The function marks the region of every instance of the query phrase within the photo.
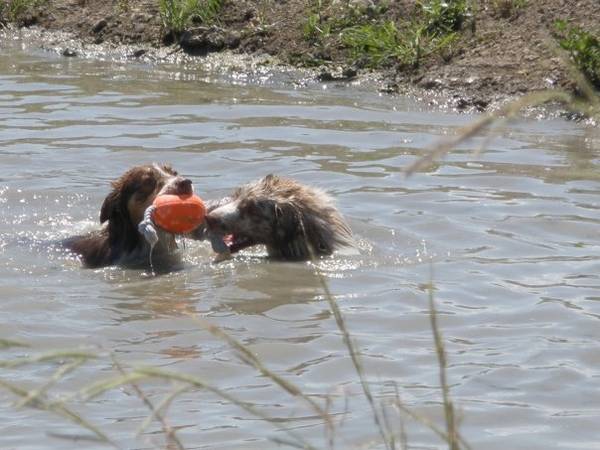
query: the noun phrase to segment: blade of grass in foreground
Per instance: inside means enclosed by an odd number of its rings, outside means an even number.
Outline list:
[[[375,424],[382,440],[386,448],[394,450],[394,439],[386,428],[383,420],[376,405],[361,362],[359,354],[353,343],[349,332],[346,326],[345,321],[337,304],[331,293],[324,277],[317,269],[317,273],[326,298],[329,304],[337,325],[342,334],[344,343],[348,351],[355,370],[358,376],[364,394],[371,408]]]
[[[75,413],[61,403],[48,401],[42,397],[39,396],[27,403],[33,407],[60,415],[68,419],[95,434],[101,441],[111,445],[116,448],[119,448],[110,438],[95,426],[79,415]],[[3,387],[20,397],[25,398],[29,396],[29,391],[28,391],[3,380],[0,380],[0,387]]]
[[[15,340],[0,338],[0,349],[6,349],[16,347],[29,347],[29,345]]]
[[[521,98],[506,105],[498,111],[493,113],[488,114],[473,123],[459,129],[457,135],[449,139],[446,138],[433,147],[433,149],[407,166],[404,170],[407,177],[420,170],[424,169],[435,161],[443,157],[458,145],[489,129],[493,125],[501,121],[505,122],[511,120],[522,110],[527,107],[531,107],[541,105],[550,101],[559,101],[567,104],[572,103],[572,98],[566,93],[562,91],[544,91],[526,95]]]
[[[129,384],[136,393],[137,395],[148,408],[150,411],[150,418],[156,418],[160,424],[169,448],[173,446],[179,450],[186,450],[177,436],[174,428],[170,426],[166,419],[159,411],[145,394],[135,381],[131,381]],[[126,375],[126,372],[113,354],[111,354],[111,358],[115,366],[121,375]]]
[[[137,382],[149,379],[160,379],[181,382],[189,386],[205,389],[223,399],[239,407],[254,416],[262,419],[272,424],[277,424],[277,419],[269,416],[253,406],[212,385],[201,378],[186,374],[150,367],[134,368],[134,370],[122,376],[112,378],[98,382],[82,390],[80,393],[86,400],[122,385],[129,385],[133,382]],[[298,433],[282,427],[281,431],[285,433],[297,443],[301,448],[309,450],[317,450],[305,440]]]
[[[201,379],[193,376],[155,368],[140,368],[135,371],[150,378],[159,378],[178,381],[188,383],[197,387],[203,388],[239,407],[247,412],[272,424],[276,424],[276,419],[267,415],[253,406],[235,397],[220,389],[215,387]],[[280,430],[285,433],[296,441],[300,447],[309,450],[317,450],[305,440],[299,434],[292,430],[284,428]]]
[[[439,368],[440,385],[442,392],[444,408],[444,414],[446,421],[446,432],[448,445],[450,450],[460,450],[458,438],[458,433],[456,424],[454,407],[451,399],[447,376],[447,359],[443,341],[437,321],[437,311],[435,307],[432,276],[428,287],[429,295],[429,302],[430,320]]]
[[[320,405],[307,395],[298,387],[292,383],[284,379],[269,369],[253,354],[249,348],[224,331],[220,328],[201,319],[195,316],[190,316],[195,320],[212,334],[222,340],[226,342],[239,353],[242,360],[256,369],[264,376],[271,380],[291,395],[302,398],[315,412],[316,414],[324,420],[327,428],[331,430],[333,426],[330,416]]]
[[[50,379],[47,380],[41,387],[32,390],[28,392],[27,396],[22,398],[15,406],[18,408],[25,406],[33,402],[42,395],[43,395],[53,386],[60,381],[63,377],[83,364],[87,360],[79,358],[67,364],[61,365],[55,372]]]
[[[30,357],[26,357],[7,361],[0,361],[0,368],[14,368],[29,364],[33,364],[34,363],[68,359],[81,359],[85,360],[98,358],[97,354],[85,351],[71,350],[63,350],[61,351],[56,351],[42,354]]]

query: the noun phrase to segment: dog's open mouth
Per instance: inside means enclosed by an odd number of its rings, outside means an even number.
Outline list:
[[[256,244],[254,240],[247,236],[231,234],[223,235],[218,235],[213,233],[209,235],[212,248],[216,253],[221,254],[228,252],[233,254]]]

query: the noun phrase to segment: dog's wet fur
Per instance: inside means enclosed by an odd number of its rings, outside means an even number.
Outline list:
[[[193,192],[191,180],[182,177],[168,165],[153,164],[133,167],[112,183],[112,190],[105,199],[100,209],[100,222],[106,225],[101,229],[82,236],[76,236],[66,239],[62,244],[69,250],[80,257],[84,266],[90,268],[95,268],[118,264],[131,266],[148,265],[151,248],[138,231],[137,226],[143,220],[144,212],[159,194],[189,195]],[[177,259],[175,255],[177,246],[173,235],[159,231],[159,240],[152,252],[153,260],[159,264],[162,262],[175,263]]]
[[[294,180],[273,175],[270,175],[236,189],[232,196],[215,203],[208,205],[208,213],[206,217],[206,228],[196,234],[196,238],[203,232],[214,242],[221,242],[221,248],[227,246],[228,252],[235,253],[247,247],[261,244],[265,246],[269,257],[286,260],[304,260],[331,254],[338,248],[353,245],[352,233],[349,226],[335,206],[331,197],[321,190],[301,184]]]

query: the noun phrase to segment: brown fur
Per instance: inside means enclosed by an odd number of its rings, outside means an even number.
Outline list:
[[[107,225],[102,229],[83,236],[76,236],[68,239],[63,243],[67,248],[81,257],[83,264],[87,267],[94,268],[117,264],[144,264],[148,262],[150,248],[138,231],[137,226],[143,219],[144,212],[158,194],[187,194],[192,192],[192,185],[190,180],[180,177],[170,166],[146,165],[132,168],[112,183],[112,190],[105,199],[100,210],[100,222]],[[159,231],[159,241],[153,251],[153,259],[158,262],[172,255],[177,246],[172,235]]]
[[[221,201],[216,205],[210,206],[206,220],[209,236],[221,238],[231,234],[233,239],[227,244],[232,254],[251,245],[265,244],[269,256],[288,260],[305,260],[315,256],[329,255],[338,247],[352,245],[352,234],[349,227],[334,205],[332,199],[321,190],[303,185],[291,179],[269,175],[257,181],[238,188],[231,197]]]

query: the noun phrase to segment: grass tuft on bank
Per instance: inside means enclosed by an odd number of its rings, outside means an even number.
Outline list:
[[[179,35],[189,27],[194,22],[198,22],[204,24],[211,24],[216,20],[225,0],[158,0],[159,11],[163,25],[167,32]]]
[[[0,23],[10,22],[20,24],[28,13],[34,9],[42,6],[46,4],[49,0],[0,0]]]
[[[600,89],[600,34],[591,32],[583,29],[577,26],[569,25],[565,20],[559,20],[555,25],[557,32],[558,43],[569,55],[576,66],[596,89]]]
[[[432,0],[417,2],[415,9],[403,19],[392,20],[388,18],[388,4],[382,2],[377,5],[370,3],[354,5],[350,3],[346,6],[341,7],[318,0],[313,3],[312,13],[308,17],[304,26],[304,38],[317,46],[325,47],[340,45],[346,48],[350,58],[355,66],[376,69],[397,66],[407,69],[417,69],[426,58],[436,55],[446,59],[452,54],[454,45],[459,41],[461,31],[473,16],[471,9],[466,0]]]

